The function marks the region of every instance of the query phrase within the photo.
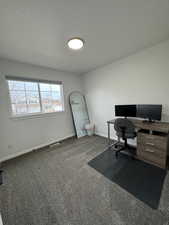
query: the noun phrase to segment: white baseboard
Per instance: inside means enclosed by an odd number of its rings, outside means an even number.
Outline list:
[[[95,132],[96,135],[106,138],[108,138],[107,135],[107,134],[99,132]],[[117,141],[119,139],[116,137],[111,137],[111,140]],[[134,147],[136,147],[136,144],[130,143],[128,144]],[[123,140],[120,141],[123,142]]]
[[[74,132],[73,134],[71,134],[63,138],[55,140],[50,141],[41,145],[36,146],[32,148],[28,149],[12,154],[11,154],[8,156],[6,156],[0,159],[0,163],[2,163],[6,161],[20,156],[31,152],[45,147],[53,144],[60,141],[63,141],[74,136],[75,136]]]
[[[103,133],[97,132],[95,132],[96,135],[107,138],[107,135]]]
[[[106,138],[108,138],[108,134],[103,133],[99,132],[95,132],[96,135]],[[116,140],[117,140],[117,137],[111,137],[111,139]]]

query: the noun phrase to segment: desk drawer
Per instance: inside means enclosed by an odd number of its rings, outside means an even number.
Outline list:
[[[142,159],[153,164],[158,165],[163,168],[165,168],[166,164],[166,153],[155,147],[144,145],[140,145],[140,143],[137,147],[137,150],[138,158]]]
[[[142,144],[139,143],[137,147],[137,149],[138,153],[143,155],[144,154],[154,155],[158,157],[166,157],[166,153],[168,152],[163,151],[160,149],[150,145],[146,145]]]
[[[163,136],[153,135],[141,133],[138,132],[138,135],[137,140],[138,144],[143,144],[147,146],[148,147],[152,147],[157,148],[162,151],[166,152],[167,150],[168,136]]]

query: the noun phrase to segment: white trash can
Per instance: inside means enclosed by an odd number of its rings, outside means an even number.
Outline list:
[[[86,124],[85,127],[88,137],[89,136],[95,135],[94,134],[95,125],[90,123],[88,124]]]

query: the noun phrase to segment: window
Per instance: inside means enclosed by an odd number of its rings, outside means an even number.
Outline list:
[[[61,82],[41,81],[25,79],[21,80],[20,78],[16,78],[10,77],[6,77],[8,84],[10,97],[11,101],[12,113],[14,116],[21,115],[33,114],[42,113],[49,113],[63,111],[64,109],[63,97],[62,88],[62,84]]]

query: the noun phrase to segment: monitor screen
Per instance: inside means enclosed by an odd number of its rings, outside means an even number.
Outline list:
[[[161,120],[162,105],[155,105],[143,104],[139,104],[141,105],[137,105],[137,117],[144,118],[146,118],[150,120]]]
[[[136,105],[115,105],[115,116],[126,117],[136,117]]]

